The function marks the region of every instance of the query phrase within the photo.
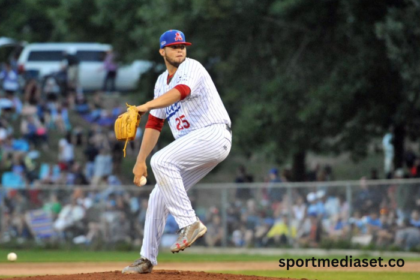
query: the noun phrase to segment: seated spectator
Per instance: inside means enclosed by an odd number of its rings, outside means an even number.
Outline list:
[[[235,247],[241,247],[245,246],[246,243],[245,236],[246,229],[244,224],[241,224],[238,228],[233,231],[231,239],[232,242]]]
[[[40,102],[41,96],[41,90],[36,79],[34,78],[30,78],[26,83],[24,91],[24,101],[25,103],[30,105],[35,106]]]
[[[71,178],[71,184],[74,185],[88,185],[89,183],[89,182],[83,172],[81,164],[77,162],[76,162],[71,166],[70,170]]]
[[[67,233],[73,233],[72,230],[76,227],[80,226],[83,219],[85,215],[85,211],[82,206],[77,204],[77,201],[74,197],[71,201],[71,203],[64,206],[53,225],[54,229],[59,232],[61,237],[65,238]]]
[[[71,130],[71,126],[70,121],[68,114],[68,106],[67,102],[63,102],[63,104],[59,105],[57,108],[57,116],[56,121],[57,125],[62,132],[68,131]]]
[[[329,238],[337,240],[345,237],[346,230],[345,229],[345,223],[341,215],[338,214],[336,215],[331,216],[330,220],[331,220],[329,231],[328,233],[329,237]]]
[[[418,247],[420,244],[420,229],[417,228],[411,225],[409,220],[405,219],[401,228],[397,230],[395,237],[395,239],[394,244],[402,249],[407,250]]]
[[[4,143],[7,138],[11,133],[12,128],[11,128],[6,120],[2,118],[0,118],[0,145]]]
[[[16,119],[18,116],[22,111],[23,105],[19,97],[15,96],[11,93],[6,93],[6,98],[8,98],[13,104],[13,108],[15,113],[13,119]]]
[[[396,228],[396,224],[395,220],[390,222],[386,214],[382,214],[380,217],[381,225],[381,229],[379,229],[376,233],[376,245],[379,246],[383,246],[390,245],[393,241]]]
[[[46,96],[46,100],[49,102],[53,103],[57,101],[60,94],[60,89],[59,85],[55,79],[53,78],[55,77],[48,77],[45,81],[43,89],[43,91]]]
[[[382,200],[382,193],[376,189],[372,187],[367,185],[366,177],[362,177],[360,181],[360,190],[356,192],[356,196],[355,200],[354,207],[364,212],[368,211],[372,208],[378,208]]]
[[[49,185],[54,184],[58,182],[60,176],[58,167],[57,166],[58,171],[56,173],[55,166],[56,165],[50,164],[49,165],[45,165],[47,170],[46,173],[40,175],[39,181],[35,184],[38,185],[45,185],[45,184]]]
[[[74,108],[76,112],[83,115],[87,114],[90,112],[90,108],[88,102],[82,93],[79,93],[76,95]]]
[[[325,202],[325,211],[326,217],[331,217],[338,216],[341,212],[340,205],[340,201],[338,197],[333,193],[329,191],[329,194]]]
[[[108,150],[104,149],[101,149],[100,154],[95,157],[94,168],[93,177],[91,183],[91,185],[98,185],[102,179],[106,176],[107,176],[111,175],[112,171],[112,158]]]
[[[420,214],[418,210],[413,210],[411,214],[410,224],[415,227],[420,229]]]
[[[72,141],[72,137],[71,132],[67,132],[65,138],[60,139],[59,142],[59,150],[58,159],[62,170],[67,170],[73,164],[74,160],[74,147]]]
[[[2,80],[2,87],[5,92],[13,95],[13,94],[19,90],[18,73],[14,70],[12,68],[10,63],[9,62],[5,62],[5,67],[3,68],[5,69],[0,72],[0,80]]]
[[[50,192],[49,199],[49,200],[44,203],[43,208],[47,213],[51,215],[52,219],[55,220],[60,212],[62,208],[62,206],[58,199],[56,194],[54,192]]]
[[[326,219],[327,217],[326,208],[325,210],[326,196],[326,191],[322,190],[318,190],[316,193],[316,212],[319,218],[320,217],[322,219]]]
[[[259,214],[259,218],[255,228],[254,233],[255,244],[257,247],[261,247],[265,245],[264,243],[265,241],[265,237],[269,231],[273,226],[275,222],[274,218],[270,217],[272,216],[267,215],[268,210],[261,210]]]
[[[119,210],[118,214],[118,218],[113,220],[109,227],[110,227],[110,239],[111,243],[123,242],[127,242],[128,244],[131,240],[130,235],[130,225],[129,221],[128,221],[125,213]]]
[[[304,222],[297,235],[298,237],[298,243],[301,245],[313,247],[318,247],[323,233],[322,226],[316,214],[317,213],[310,212]]]
[[[307,200],[309,204],[308,208],[307,209],[307,213],[308,215],[312,213],[313,214],[317,215],[318,213],[319,208],[317,204],[317,197],[316,193],[312,192],[309,192],[307,196]]]
[[[379,217],[378,216],[378,212],[376,209],[372,209],[374,210],[371,210],[369,216],[366,217],[366,223],[368,231],[370,234],[374,234],[379,230],[382,228],[382,223]]]
[[[293,217],[297,222],[299,224],[302,222],[306,215],[306,211],[307,207],[302,196],[299,195],[296,200],[296,205],[295,203],[292,207],[293,213]]]
[[[22,120],[21,125],[21,132],[24,137],[31,143],[32,143],[36,146],[41,145],[45,149],[47,146],[47,131],[46,129],[35,116],[27,116]]]
[[[290,225],[289,222],[288,214],[283,214],[280,219],[276,221],[272,227],[268,232],[266,236],[266,238],[265,245],[269,245],[267,246],[274,245],[286,245],[291,243],[291,240],[295,238],[297,234],[297,229],[290,221]]]
[[[14,153],[13,156],[13,160],[11,166],[11,171],[16,175],[20,176],[22,180],[22,181],[26,181],[26,166],[25,166],[23,158],[25,154],[23,153]]]
[[[207,223],[207,233],[205,236],[205,242],[207,246],[212,247],[216,246],[220,246],[222,245],[223,233],[223,229],[221,223],[221,219],[219,215],[217,214],[213,214],[211,218],[211,219],[210,223]]]

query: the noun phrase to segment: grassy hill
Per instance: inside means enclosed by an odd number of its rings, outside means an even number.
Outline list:
[[[335,180],[356,180],[363,176],[369,176],[371,168],[376,168],[379,172],[380,177],[383,177],[382,167],[383,165],[383,156],[381,152],[371,151],[368,157],[356,163],[351,160],[349,154],[342,154],[338,156],[320,155],[309,154],[307,158],[307,167],[309,168],[317,163],[324,165],[328,164],[332,167]],[[256,154],[249,159],[245,158],[236,151],[234,146],[228,158],[207,176],[202,182],[232,182],[236,176],[237,167],[242,164],[246,167],[249,173],[253,175],[256,182],[263,181],[268,172],[272,167],[283,168],[291,165],[291,161],[285,160],[286,164],[279,166],[269,160],[260,154]],[[64,134],[56,130],[50,130],[49,135],[49,147],[48,151],[42,151],[40,162],[46,162],[53,163],[57,162],[58,141]],[[116,95],[108,95],[104,96],[104,104],[106,108],[111,108],[116,101],[121,103],[138,104],[141,99],[140,93],[124,93]],[[123,159],[122,168],[123,175],[121,179],[127,183],[131,183],[132,169],[137,155],[137,151],[129,151],[128,148],[127,157]],[[73,126],[78,125],[86,132],[91,125],[75,112],[71,111],[69,113],[70,120]],[[159,144],[161,148],[174,140],[167,125],[165,125]],[[75,149],[75,159],[79,161],[84,161],[83,149],[79,148]],[[19,136],[19,122],[16,122],[14,127]],[[147,118],[143,118],[140,127],[144,128]],[[89,94],[85,95],[90,98]],[[149,178],[153,181],[153,177]]]

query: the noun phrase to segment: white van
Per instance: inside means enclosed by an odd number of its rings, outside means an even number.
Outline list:
[[[63,64],[63,53],[66,52],[70,54],[74,54],[79,60],[79,82],[83,90],[89,91],[102,89],[106,72],[103,68],[103,62],[106,51],[112,49],[111,45],[96,43],[32,43],[25,46],[18,59],[19,71],[38,71],[41,78],[59,71]],[[142,74],[148,70],[153,64],[147,61],[137,60],[129,65],[119,67],[117,72],[116,89],[120,91],[127,91],[135,89]]]

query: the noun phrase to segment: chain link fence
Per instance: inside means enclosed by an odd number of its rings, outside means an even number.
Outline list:
[[[197,243],[204,246],[275,248],[361,248],[418,251],[420,243],[420,180],[406,180],[389,180],[301,183],[199,184],[189,191],[190,198],[197,215],[208,227],[208,233]],[[21,188],[7,189],[0,186],[0,242],[5,245],[18,244],[23,247],[33,244],[75,244],[92,248],[137,248],[141,246],[148,201],[148,197],[153,187],[113,186],[96,187],[48,185],[36,188]],[[162,246],[170,246],[177,236],[178,227],[173,217],[169,215],[162,240]]]

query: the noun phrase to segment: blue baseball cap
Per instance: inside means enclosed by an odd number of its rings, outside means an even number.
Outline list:
[[[168,46],[175,45],[185,45],[189,46],[193,44],[190,43],[185,41],[185,36],[183,32],[178,30],[169,30],[167,31],[161,35],[160,40],[160,47],[161,49]]]

